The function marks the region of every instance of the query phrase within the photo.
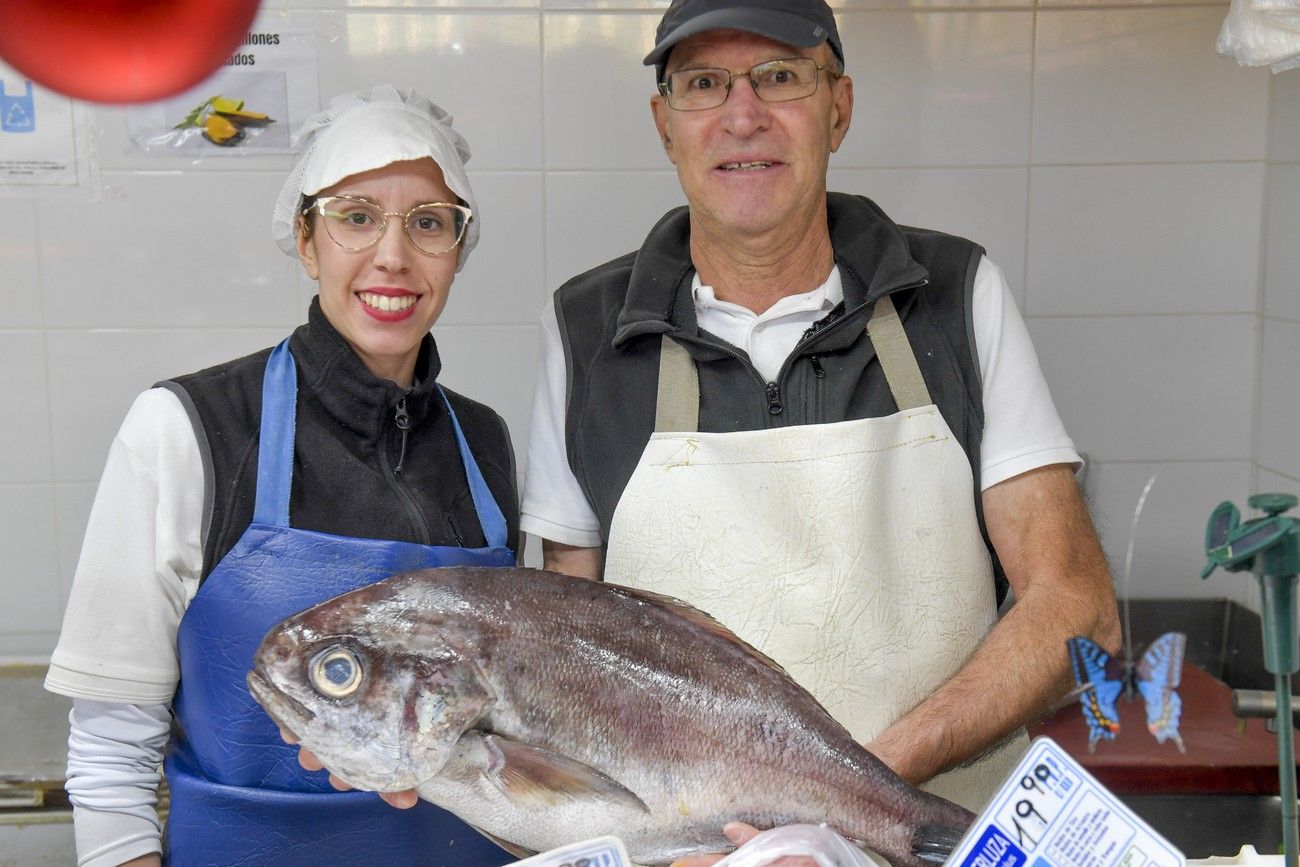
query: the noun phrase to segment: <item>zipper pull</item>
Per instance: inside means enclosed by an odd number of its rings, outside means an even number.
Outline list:
[[[395,424],[401,432],[401,444],[399,458],[394,473],[399,475],[402,470],[407,444],[407,440],[410,423],[410,419],[406,409],[406,400],[403,396],[397,403],[395,409]]]
[[[820,380],[825,378],[825,372],[817,355],[809,356],[815,377]]]
[[[779,390],[777,384],[773,382],[769,382],[766,386],[766,394],[769,406],[769,414],[773,416],[780,415],[783,411],[783,406],[780,399]]]

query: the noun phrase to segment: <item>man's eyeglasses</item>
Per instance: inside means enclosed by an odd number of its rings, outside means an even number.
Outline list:
[[[807,97],[816,92],[821,71],[828,69],[807,56],[775,59],[758,64],[746,71],[737,73],[721,68],[688,68],[671,72],[657,87],[672,109],[684,111],[705,110],[721,106],[727,99],[734,81],[737,77],[747,77],[758,97],[765,102],[783,102]]]
[[[370,200],[348,196],[331,196],[317,199],[303,213],[315,210],[320,213],[327,234],[339,246],[352,252],[360,252],[378,243],[386,229],[389,217],[399,217],[406,235],[417,249],[429,255],[440,255],[453,249],[459,244],[473,215],[469,207],[457,204],[431,203],[417,205],[406,212],[386,212]]]

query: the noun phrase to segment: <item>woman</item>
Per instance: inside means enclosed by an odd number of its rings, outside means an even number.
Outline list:
[[[417,94],[385,86],[337,99],[302,129],[303,154],[283,187],[272,225],[277,242],[320,284],[306,323],[276,348],[165,382],[138,397],[115,440],[98,491],[47,689],[73,697],[68,782],[81,865],[159,863],[160,838],[154,806],[157,766],[176,720],[165,764],[171,795],[165,860],[174,864],[503,864],[512,858],[451,816],[425,803],[415,811],[394,811],[369,792],[334,792],[323,774],[308,774],[244,687],[253,652],[265,631],[288,614],[403,569],[459,564],[511,566],[518,519],[511,447],[505,424],[492,410],[438,386],[439,358],[429,330],[443,309],[451,282],[478,239],[476,204],[463,169],[469,150],[445,113]]]

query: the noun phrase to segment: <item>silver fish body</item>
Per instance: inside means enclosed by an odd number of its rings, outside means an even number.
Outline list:
[[[293,733],[337,775],[358,788],[387,791],[410,788],[496,838],[533,852],[608,833],[622,838],[636,863],[663,864],[687,855],[730,850],[721,826],[736,819],[763,828],[798,822],[822,822],[901,866],[941,862],[974,817],[966,809],[910,787],[859,744],[775,664],[696,609],[655,594],[533,570],[450,567],[402,574],[323,603],[284,621],[267,635],[257,653],[249,689],[277,722]]]

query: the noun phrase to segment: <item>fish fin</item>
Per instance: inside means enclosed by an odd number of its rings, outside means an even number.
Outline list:
[[[479,827],[471,824],[470,827],[491,841],[496,845],[508,852],[516,858],[521,860],[532,856],[539,853],[536,851],[509,841],[490,833]]]
[[[965,832],[964,830],[945,826],[933,825],[921,825],[913,834],[911,846],[912,854],[921,861],[937,864],[941,864],[946,861],[961,840]]]
[[[540,747],[525,744],[494,734],[486,734],[482,739],[488,754],[488,765],[483,772],[486,778],[511,800],[529,804],[554,804],[562,801],[594,798],[624,804],[649,814],[649,808],[636,794],[597,769],[571,758]]]

